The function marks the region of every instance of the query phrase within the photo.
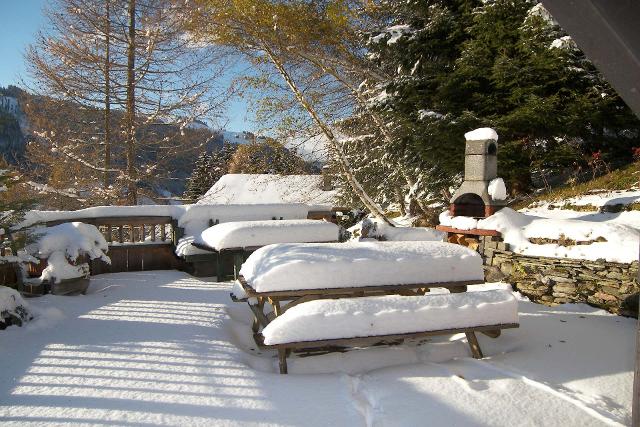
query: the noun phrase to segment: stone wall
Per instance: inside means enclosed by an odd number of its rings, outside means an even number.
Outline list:
[[[483,237],[477,250],[484,256],[486,268],[487,281],[503,280],[512,284],[514,288],[533,301],[549,305],[576,302],[587,303],[613,313],[629,316],[637,316],[638,295],[640,288],[638,281],[638,261],[628,264],[608,262],[603,260],[593,261],[570,259],[526,256],[510,252],[507,245],[494,237]]]

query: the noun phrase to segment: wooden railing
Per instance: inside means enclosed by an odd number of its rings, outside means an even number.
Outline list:
[[[133,216],[131,217],[111,217],[89,218],[82,218],[70,220],[60,220],[47,222],[45,226],[52,226],[68,222],[81,222],[94,225],[101,231],[109,245],[119,245],[149,243],[167,244],[174,243],[176,238],[175,233],[176,228],[174,219],[169,216],[153,216],[137,217]]]

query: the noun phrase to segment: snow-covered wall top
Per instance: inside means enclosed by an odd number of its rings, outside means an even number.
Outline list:
[[[634,228],[621,224],[570,219],[551,219],[538,217],[517,212],[509,208],[503,208],[501,211],[477,223],[477,228],[492,229],[501,232],[504,240],[514,252],[525,255],[577,259],[593,260],[604,259],[611,262],[629,263],[638,259],[638,248],[640,244],[640,232]],[[566,239],[576,242],[573,244],[562,245],[559,243],[534,243],[535,239],[545,239],[553,241]]]
[[[191,228],[196,227],[198,233],[207,228],[209,219],[220,222],[258,220],[266,220],[274,217],[286,219],[306,219],[311,207],[303,204],[285,203],[275,204],[251,204],[245,203],[238,205],[225,204],[215,205],[151,205],[129,206],[102,206],[83,209],[75,211],[44,211],[36,210],[28,211],[21,222],[15,225],[12,229],[21,229],[40,223],[52,221],[87,219],[113,217],[167,216],[179,221],[179,227]],[[189,230],[185,230],[188,235]]]
[[[321,175],[277,175],[255,174],[227,174],[220,178],[197,203],[197,205],[275,203],[303,203],[319,209],[334,207],[337,194],[335,190],[324,192],[321,188],[323,179]]]
[[[33,210],[26,212],[22,222],[15,225],[12,229],[19,229],[31,226],[35,224],[53,221],[82,219],[87,218],[117,217],[124,216],[128,217],[143,216],[169,216],[175,219],[179,218],[189,209],[191,205],[142,205],[138,206],[99,206],[73,211],[49,211]]]

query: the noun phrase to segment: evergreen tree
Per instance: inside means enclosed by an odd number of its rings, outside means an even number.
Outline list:
[[[221,177],[229,172],[229,165],[234,154],[240,145],[224,142],[222,149],[213,152],[209,158],[208,167],[208,173],[207,177],[209,184],[210,182],[209,188],[218,181]]]
[[[581,162],[582,158],[601,150],[606,161],[630,161],[631,147],[638,144],[640,124],[582,53],[542,7],[529,0],[454,0],[413,0],[405,2],[385,1],[380,15],[381,29],[368,34],[371,62],[391,77],[383,83],[363,87],[375,109],[381,113],[394,135],[395,146],[385,147],[386,154],[400,156],[409,171],[415,171],[416,191],[423,198],[433,197],[455,183],[463,167],[464,133],[476,127],[489,126],[496,128],[500,136],[499,172],[513,189],[526,192],[531,186],[532,174],[556,173]]]
[[[222,149],[214,151],[210,154],[203,152],[196,161],[191,177],[187,180],[186,189],[183,195],[185,199],[191,202],[195,202],[207,192],[221,177],[229,172],[229,166],[234,154],[238,148],[238,144],[228,143],[224,143]]]
[[[189,179],[187,180],[186,189],[182,197],[190,202],[196,202],[201,196],[205,194],[211,186],[210,171],[210,165],[211,157],[207,152],[203,152],[196,161],[194,169]]]

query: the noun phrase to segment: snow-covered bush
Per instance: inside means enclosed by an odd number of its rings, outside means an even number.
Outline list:
[[[13,324],[20,325],[25,321],[30,320],[32,317],[29,312],[27,304],[16,290],[6,287],[0,285],[0,329],[4,329],[9,325]]]
[[[39,279],[57,283],[62,280],[89,276],[89,267],[87,263],[75,264],[79,257],[86,256],[90,259],[100,259],[110,264],[110,258],[104,253],[108,251],[108,245],[104,237],[95,226],[78,222],[72,222],[37,230],[34,237],[35,242],[27,246],[27,251],[38,258],[48,260],[48,264]]]
[[[372,239],[384,241],[444,241],[445,233],[436,230],[431,228],[423,227],[413,227],[399,226],[393,227],[379,220],[372,218],[366,218],[349,230],[354,238],[365,239]]]

